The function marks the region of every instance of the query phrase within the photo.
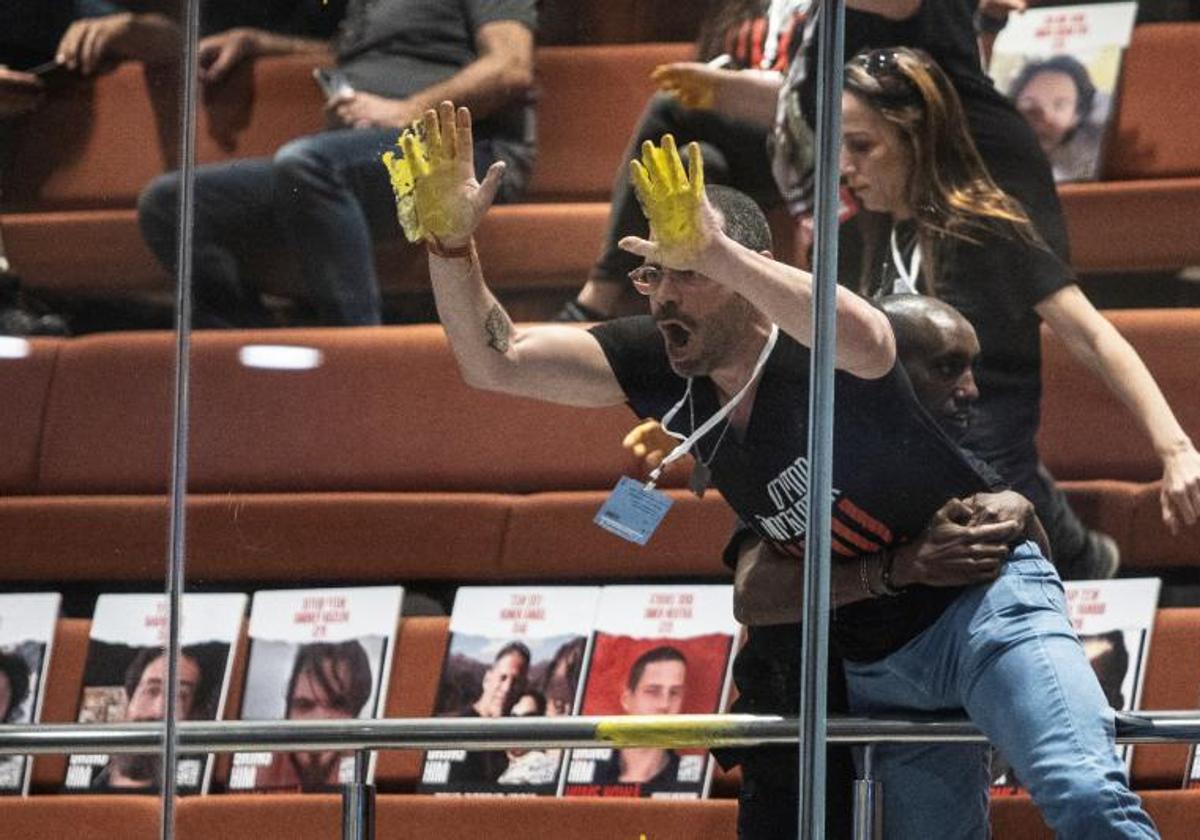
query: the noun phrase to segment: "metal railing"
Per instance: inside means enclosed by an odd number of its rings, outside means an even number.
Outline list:
[[[343,840],[368,840],[373,837],[374,797],[365,779],[366,753],[371,750],[616,748],[637,747],[750,747],[798,742],[799,719],[774,716],[736,715],[606,716],[602,717],[477,719],[459,718],[415,718],[360,721],[275,721],[179,722],[177,732],[179,753],[356,750],[356,783],[346,786],[343,795]],[[871,776],[871,750],[878,744],[917,743],[985,743],[987,738],[966,719],[835,717],[827,720],[827,743],[864,746],[863,778],[855,782],[855,838],[865,840],[881,836],[880,791]],[[125,753],[149,752],[162,749],[162,723],[126,723],[122,724],[53,724],[0,726],[0,754]],[[1121,743],[1200,743],[1200,710],[1117,713],[1117,741]]]

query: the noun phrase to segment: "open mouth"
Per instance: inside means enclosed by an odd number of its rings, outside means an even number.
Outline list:
[[[691,337],[691,331],[682,324],[676,321],[659,321],[658,326],[664,337],[669,348],[674,349],[681,349],[687,346]]]

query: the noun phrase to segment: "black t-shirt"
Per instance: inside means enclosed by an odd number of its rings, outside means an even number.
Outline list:
[[[989,486],[919,404],[899,363],[884,377],[870,381],[839,371],[835,378],[832,548],[835,562],[857,562],[857,556],[902,544],[918,536],[945,500],[987,490]],[[710,464],[714,484],[745,524],[784,552],[802,558],[808,477],[806,459],[809,349],[782,333],[763,371],[743,441],[727,434]],[[867,600],[839,608],[834,614],[830,633],[839,653],[849,660],[872,661],[892,653],[933,623],[960,590],[913,587],[898,597]],[[660,418],[681,398],[687,383],[670,369],[663,341],[651,318],[647,316],[610,321],[592,328],[632,408],[639,416]],[[799,659],[789,654],[799,636],[794,627],[752,628],[736,669],[745,709],[786,711],[780,698],[792,697]],[[699,377],[693,384],[697,426],[718,410],[718,401],[711,380]],[[698,443],[700,451],[708,458],[721,432],[719,426]],[[672,431],[690,432],[686,409],[671,424]]]
[[[1069,270],[1050,250],[998,232],[977,236],[978,243],[950,240],[943,245],[934,293],[963,314],[975,329],[981,350],[973,369],[981,397],[974,408],[978,422],[973,422],[962,443],[983,459],[1001,466],[1011,459],[1000,454],[1018,449],[1032,451],[1038,425],[1041,388],[1040,318],[1033,308],[1047,297],[1074,282]],[[890,249],[884,249],[885,256],[878,268],[876,292],[887,294],[896,275]],[[897,225],[897,238],[906,257],[915,234],[911,222]],[[921,292],[931,291],[922,285]]]
[[[901,46],[920,48],[929,54],[947,74],[961,99],[974,143],[997,185],[1024,206],[1040,234],[1065,263],[1070,263],[1068,236],[1050,166],[1030,127],[1004,95],[997,91],[982,67],[972,19],[978,0],[923,0],[917,12],[907,20],[893,21],[865,12],[846,10],[845,55],[847,59],[864,50]],[[811,48],[801,94],[805,116],[811,124],[815,121],[817,50]]]
[[[258,0],[250,4],[244,0],[205,0],[201,10],[201,35],[207,35],[238,27],[251,27],[284,34],[311,38],[328,39],[334,35],[345,12],[347,0]]]
[[[477,59],[476,32],[486,24],[510,20],[536,30],[536,0],[359,0],[350,0],[337,42],[338,67],[356,89],[399,100],[446,80]],[[478,122],[474,136],[520,143],[532,140],[532,104],[519,102]]]

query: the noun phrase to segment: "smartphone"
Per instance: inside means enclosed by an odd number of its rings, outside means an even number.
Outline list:
[[[335,69],[319,68],[314,68],[312,74],[314,79],[328,100],[338,97],[354,95],[355,90],[343,73]]]
[[[37,77],[42,80],[45,84],[50,85],[63,80],[74,75],[66,66],[61,64],[56,61],[49,61],[23,71]]]

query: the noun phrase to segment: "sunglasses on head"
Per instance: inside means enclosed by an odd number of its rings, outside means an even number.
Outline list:
[[[861,69],[877,83],[879,89],[875,91],[861,91],[872,100],[884,107],[897,107],[922,104],[923,99],[917,87],[901,66],[901,56],[912,54],[896,48],[868,50],[855,56],[849,62],[850,66]]]

